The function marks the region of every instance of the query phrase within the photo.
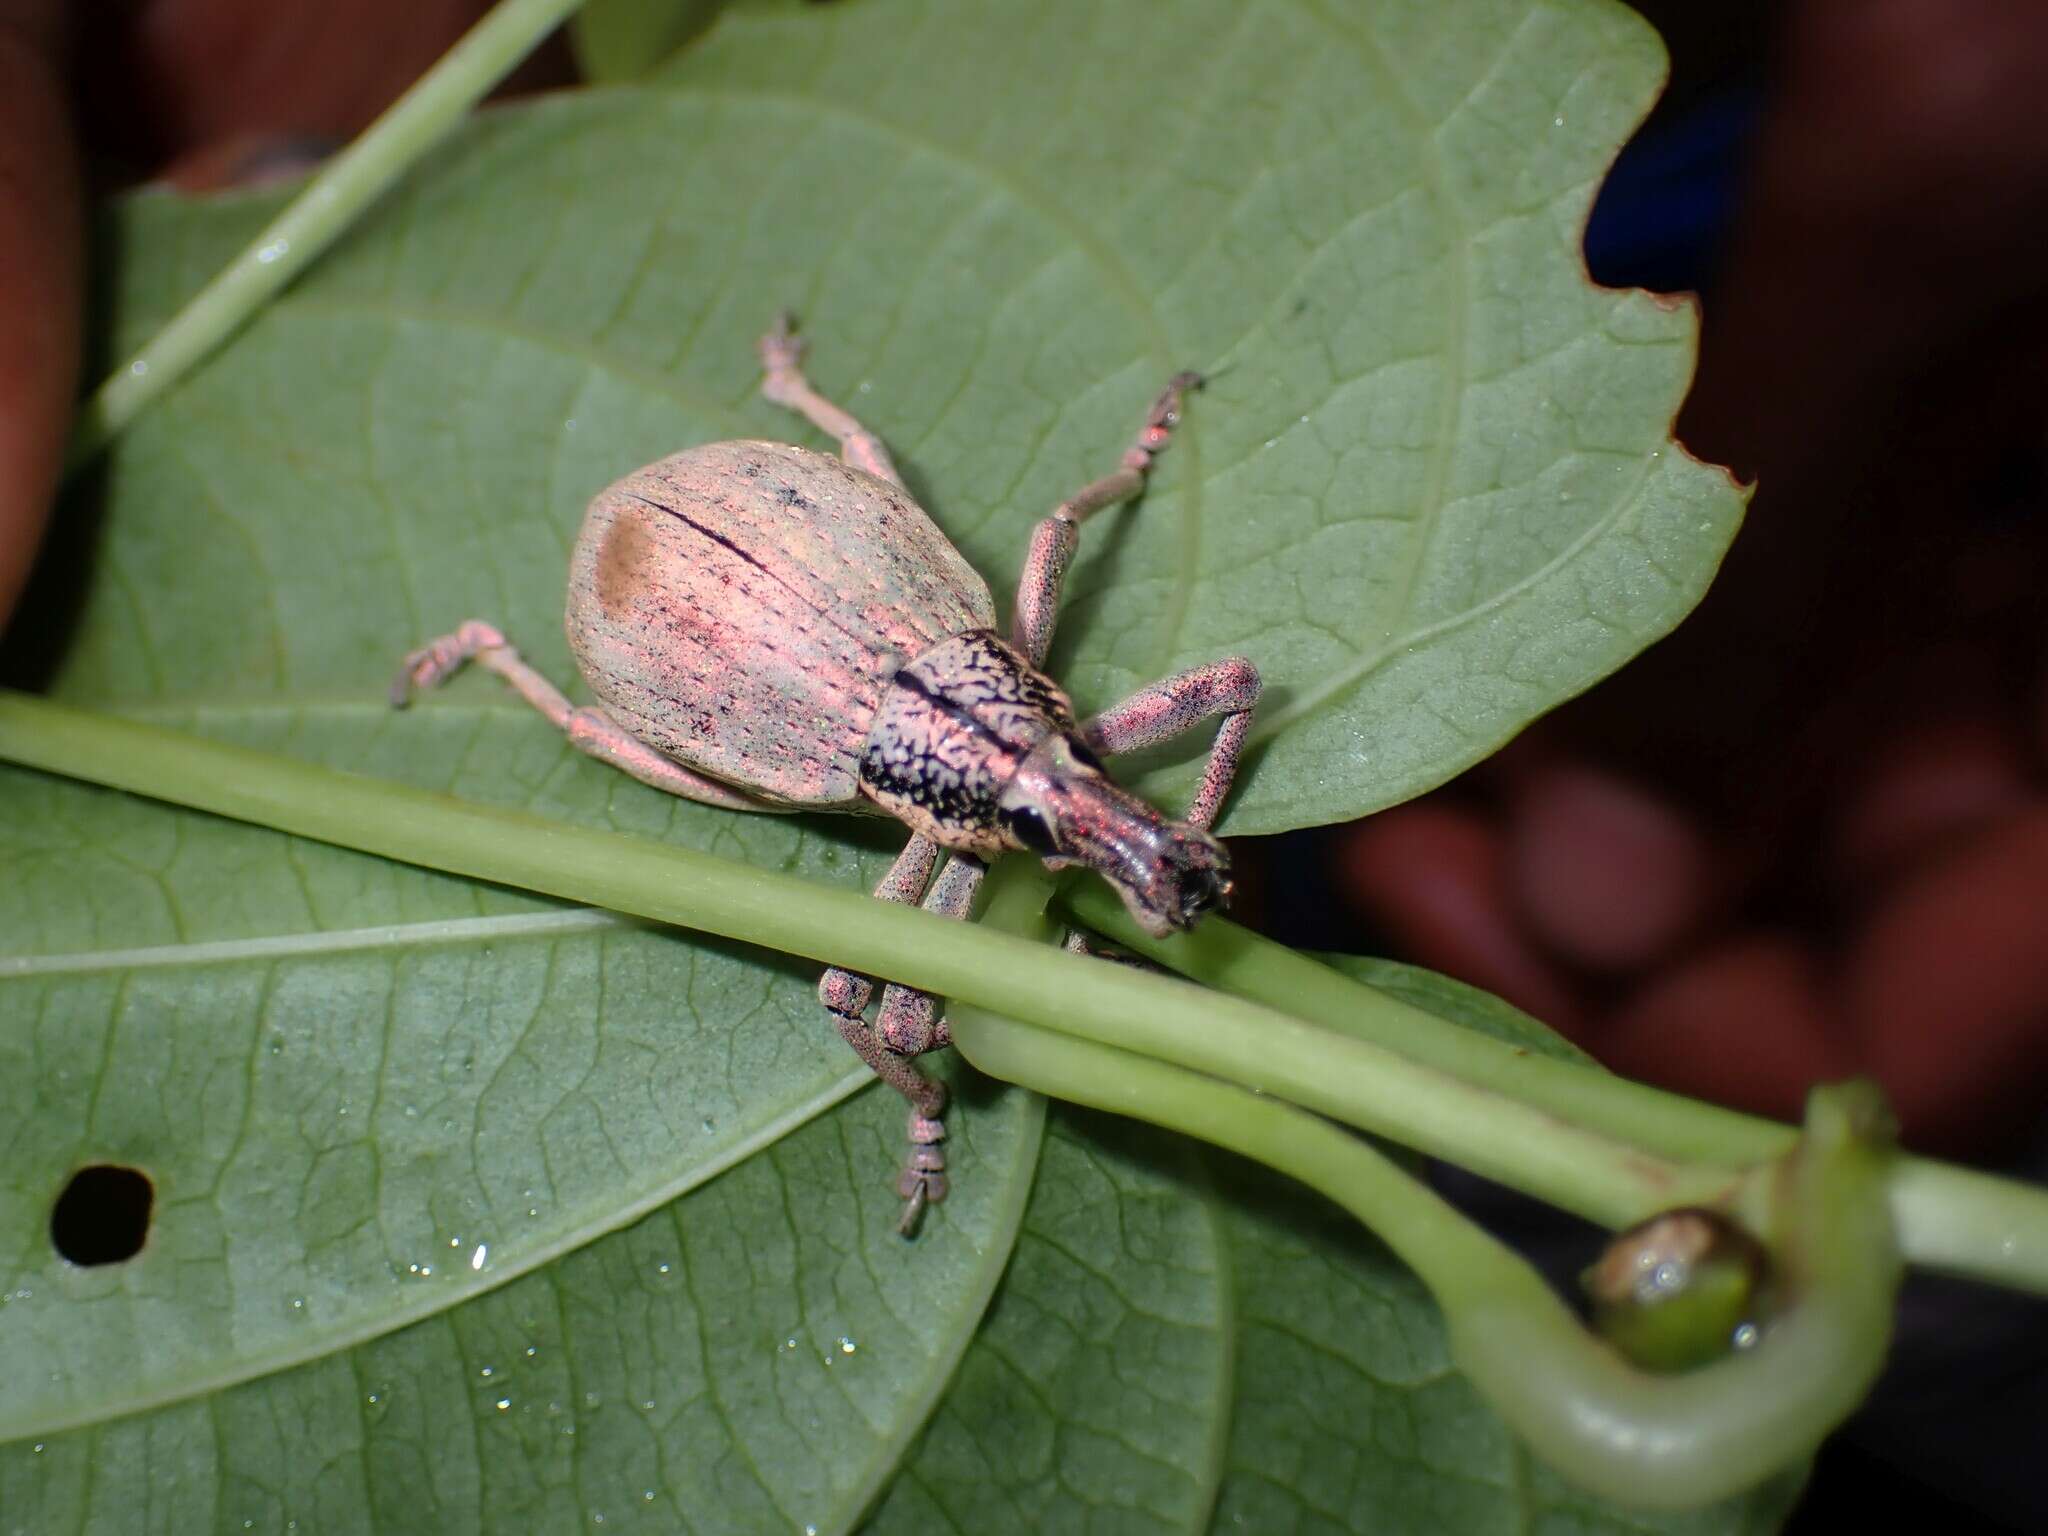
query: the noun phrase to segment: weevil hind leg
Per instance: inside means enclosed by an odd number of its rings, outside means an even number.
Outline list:
[[[1222,717],[1199,787],[1183,820],[1205,831],[1211,827],[1231,786],[1262,684],[1254,664],[1242,657],[1233,657],[1187,670],[1150,685],[1082,725],[1082,738],[1103,756],[1120,755],[1175,738],[1213,717]]]
[[[764,371],[760,392],[769,400],[801,414],[817,428],[837,440],[843,460],[900,488],[907,489],[881,438],[863,426],[854,416],[815,391],[800,367],[805,345],[797,334],[790,314],[783,310],[757,345]]]
[[[871,1028],[861,1015],[872,993],[872,982],[854,973],[834,967],[820,979],[820,998],[843,1038],[870,1068],[909,1102],[908,1154],[897,1188],[905,1203],[897,1228],[906,1237],[914,1235],[926,1207],[944,1200],[948,1188],[943,1150],[945,1086],[923,1075],[911,1058],[951,1041],[931,995],[892,983],[886,987],[875,1025]],[[955,855],[926,894],[924,890],[939,849],[931,839],[915,835],[873,893],[877,899],[910,904],[924,894],[923,909],[948,918],[965,918],[986,867],[976,859]]]
[[[757,811],[779,810],[724,784],[692,771],[637,739],[597,707],[576,707],[541,673],[525,661],[497,628],[481,620],[471,620],[404,657],[389,693],[393,707],[405,707],[415,689],[438,686],[469,660],[498,675],[585,754],[605,762],[658,789],[692,801],[723,808]]]
[[[1016,598],[1011,641],[1036,666],[1043,666],[1055,628],[1064,578],[1079,541],[1079,526],[1090,514],[1140,495],[1155,458],[1167,446],[1178,423],[1186,393],[1201,386],[1202,375],[1187,370],[1174,376],[1149,408],[1143,426],[1115,470],[1089,483],[1064,501],[1034,528]]]

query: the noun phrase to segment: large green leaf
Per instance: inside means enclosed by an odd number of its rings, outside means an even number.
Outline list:
[[[1013,582],[1030,524],[1062,494],[1113,463],[1146,400],[1177,365],[1216,372],[1143,506],[1091,528],[1052,660],[1085,705],[1099,705],[1173,667],[1240,650],[1267,676],[1262,747],[1230,809],[1230,828],[1257,832],[1357,816],[1438,783],[1671,627],[1701,593],[1740,514],[1737,491],[1668,441],[1696,329],[1690,308],[1585,282],[1577,237],[1600,172],[1658,80],[1659,46],[1640,21],[1601,4],[1356,7],[1282,3],[1122,15],[1115,7],[858,5],[729,13],[656,92],[599,92],[490,115],[141,429],[113,472],[117,507],[147,482],[150,527],[120,517],[60,687],[76,696],[370,696],[396,645],[482,610],[509,626],[546,670],[572,672],[558,629],[563,548],[594,488],[677,445],[740,432],[805,435],[755,396],[754,338],[779,304],[798,308],[814,341],[814,373],[889,437],[938,518],[1001,591]],[[141,203],[129,212],[120,321],[132,336],[207,272],[248,220]],[[132,575],[173,548],[194,568],[173,598]],[[1186,779],[1193,744],[1150,787]]]
[[[484,115],[241,336],[140,423],[72,506],[44,590],[11,641],[58,693],[345,767],[857,885],[876,879],[893,843],[886,826],[729,815],[672,801],[580,758],[482,677],[395,717],[380,702],[396,654],[471,614],[496,618],[555,677],[572,673],[559,627],[564,559],[584,499],[620,471],[694,440],[794,430],[755,396],[751,338],[780,303],[804,313],[820,378],[885,432],[941,522],[1002,589],[1042,508],[1111,462],[1164,374],[1192,362],[1216,371],[1144,505],[1091,527],[1054,661],[1089,707],[1172,665],[1239,648],[1269,677],[1268,739],[1234,812],[1241,831],[1347,817],[1441,779],[1672,624],[1703,587],[1739,510],[1732,490],[1665,442],[1690,355],[1690,315],[1584,284],[1575,239],[1598,172],[1654,87],[1659,51],[1638,21],[1603,5],[939,5],[877,3],[733,12],[656,87],[584,93]],[[889,1234],[900,1107],[862,1087],[796,964],[12,771],[0,776],[0,1298],[0,1521],[40,1530],[220,1527],[530,1529],[626,1515],[702,1529],[843,1528],[889,1483],[905,1444],[931,1425],[882,1519],[977,1487],[946,1439],[1013,1415],[1050,1456],[1005,1482],[1018,1522],[1202,1524],[1250,1423],[1294,1434],[1311,1405],[1253,1381],[1228,1269],[1244,1216],[1214,1191],[1058,1137],[1042,1162],[1035,1102],[968,1083],[951,1144],[959,1188],[914,1247]],[[118,342],[145,336],[274,206],[144,196],[114,212],[105,327]],[[52,1252],[47,1213],[73,1168],[108,1159],[145,1168],[158,1199],[150,1246],[120,1266],[78,1270]],[[1295,1298],[1339,1327],[1360,1286],[1399,1290],[1403,1331],[1435,1326],[1390,1264],[1314,1238],[1331,1290]],[[1413,1518],[1464,1472],[1428,1452],[1398,1479]],[[1028,1357],[1032,1312],[1092,1322],[1063,1359]],[[1104,1235],[1148,1177],[1157,1241]],[[1100,1341],[1137,1336],[1158,1370],[1132,1386]],[[1104,1366],[1157,1425],[1104,1417]],[[1316,1414],[1382,1411],[1342,1372]],[[1154,790],[1186,781],[1185,752],[1155,764]],[[1506,1482],[1488,1519],[1532,1507]]]
[[[1688,305],[1588,284],[1579,239],[1600,176],[1662,79],[1659,41],[1632,13],[1600,2],[1214,3],[1158,10],[1083,4],[916,8],[891,27],[872,6],[834,7],[826,21],[774,9],[721,28],[672,68],[679,136],[740,136],[757,171],[743,218],[680,193],[663,225],[697,259],[792,295],[819,335],[818,372],[900,442],[958,542],[1000,588],[1017,570],[1028,524],[1063,493],[1112,463],[1139,406],[1175,367],[1217,374],[1142,512],[1091,532],[1051,662],[1086,705],[1102,704],[1172,669],[1241,652],[1268,680],[1257,753],[1225,816],[1229,831],[1262,832],[1356,817],[1440,783],[1670,629],[1696,602],[1738,523],[1742,498],[1724,472],[1695,463],[1667,435],[1691,372],[1696,318]],[[657,333],[649,361],[696,371],[705,344],[737,347],[754,319],[709,292],[687,307],[683,346]],[[1192,778],[1191,747],[1146,787],[1168,792]],[[831,234],[823,251],[796,235],[796,222]],[[614,323],[660,323],[635,302]]]

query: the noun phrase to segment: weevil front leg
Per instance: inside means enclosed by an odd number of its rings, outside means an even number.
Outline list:
[[[495,626],[474,619],[405,656],[389,691],[392,707],[405,708],[414,689],[436,686],[470,660],[503,678],[579,750],[663,791],[697,802],[725,808],[758,811],[777,810],[733,788],[692,771],[640,741],[596,707],[575,707],[546,677],[524,661]]]
[[[920,834],[912,836],[872,893],[875,900],[908,905],[917,903],[928,885],[940,849],[932,839]],[[871,980],[845,968],[833,967],[824,972],[818,987],[821,1004],[836,1017],[860,1022],[873,992]]]
[[[888,985],[873,1029],[861,1017],[872,992],[872,982],[856,973],[834,967],[821,978],[819,996],[843,1038],[870,1068],[909,1101],[909,1154],[897,1188],[906,1203],[897,1228],[905,1237],[913,1234],[927,1204],[943,1200],[947,1192],[943,1155],[945,1088],[919,1071],[910,1058],[951,1040],[929,994],[892,983]],[[955,855],[922,901],[925,911],[955,919],[966,917],[985,868],[977,859]],[[875,898],[905,904],[916,902],[935,861],[938,846],[921,834],[914,837],[874,891]]]
[[[1103,757],[1124,754],[1180,736],[1211,717],[1222,717],[1198,790],[1184,817],[1188,824],[1206,830],[1211,827],[1232,784],[1262,685],[1259,674],[1249,659],[1233,657],[1187,670],[1146,687],[1082,725],[1082,738]]]
[[[1060,504],[1034,528],[1015,602],[1011,641],[1036,667],[1044,664],[1055,627],[1064,578],[1079,541],[1079,525],[1092,513],[1140,495],[1155,457],[1167,446],[1178,422],[1185,394],[1201,385],[1202,375],[1189,371],[1176,374],[1149,408],[1144,424],[1116,470],[1089,483]]]
[[[770,401],[800,413],[817,428],[838,440],[841,457],[848,463],[901,488],[905,486],[881,438],[863,426],[855,417],[814,390],[800,368],[804,344],[795,332],[791,316],[786,311],[778,314],[772,329],[757,343],[764,370],[760,393]]]

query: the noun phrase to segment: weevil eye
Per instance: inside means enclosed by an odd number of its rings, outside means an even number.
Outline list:
[[[1101,759],[1093,749],[1077,738],[1070,738],[1067,743],[1069,754],[1085,766],[1099,772],[1104,771],[1104,766]]]
[[[1040,855],[1049,856],[1056,851],[1051,829],[1037,810],[1027,806],[1009,808],[1003,814],[1007,829],[1021,846]]]

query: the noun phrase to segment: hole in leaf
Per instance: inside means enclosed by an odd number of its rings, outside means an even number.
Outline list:
[[[88,1266],[122,1262],[141,1250],[148,1233],[155,1194],[149,1178],[135,1168],[101,1163],[78,1170],[60,1194],[51,1215],[51,1239],[59,1254],[74,1265]]]

